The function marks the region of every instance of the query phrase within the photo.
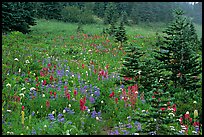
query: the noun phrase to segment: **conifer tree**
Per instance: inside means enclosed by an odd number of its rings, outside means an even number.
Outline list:
[[[183,11],[179,10],[178,10],[174,13],[176,13],[176,17],[175,19],[170,26],[168,26],[166,30],[163,33],[166,35],[162,37],[163,39],[160,44],[159,42],[160,47],[160,51],[156,51],[157,55],[155,55],[155,58],[163,63],[162,67],[159,68],[161,69],[165,69],[165,70],[170,73],[166,76],[165,75],[165,80],[168,80],[173,81],[173,86],[176,88],[183,88],[187,90],[195,90],[201,86],[196,83],[199,81],[198,75],[201,73],[201,64],[198,60],[199,56],[197,56],[193,50],[194,46],[194,39],[191,38],[192,31],[190,30],[193,30],[192,26],[183,15]]]
[[[36,5],[32,2],[3,2],[2,5],[2,31],[4,32],[13,31],[17,31],[25,33],[28,33],[30,28],[30,26],[32,26],[36,25],[35,18],[34,19],[35,14],[34,5]]]
[[[123,60],[123,65],[120,71],[120,76],[124,78],[123,79],[122,83],[125,85],[131,84],[135,84],[138,81],[141,69],[140,71],[140,65],[139,60],[140,58],[143,54],[140,50],[138,46],[137,45],[133,46],[131,43],[129,46],[128,44],[125,48],[126,55]]]
[[[105,11],[104,24],[108,24],[115,23],[118,21],[118,15],[119,15],[117,11],[117,8],[115,4],[116,3],[110,2],[108,3],[107,4]]]
[[[150,100],[151,107],[146,111],[141,113],[137,111],[135,114],[134,120],[135,120],[141,123],[142,125],[142,127],[140,131],[135,131],[137,132],[145,134],[154,135],[173,135],[178,134],[178,133],[174,127],[178,122],[178,116],[176,116],[175,111],[176,110],[175,107],[176,107],[173,103],[174,98],[171,97],[169,92],[164,92],[163,87],[161,83],[160,84],[158,78],[153,85],[153,89],[150,91],[152,95],[152,97]]]
[[[115,35],[115,41],[119,43],[119,47],[121,47],[123,44],[124,43],[129,39],[127,38],[125,29],[124,24],[125,23],[121,22],[119,27]]]
[[[108,33],[110,36],[115,36],[117,29],[114,22],[111,22],[110,27]]]

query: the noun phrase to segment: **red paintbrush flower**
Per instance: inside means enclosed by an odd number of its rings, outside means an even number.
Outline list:
[[[83,70],[85,66],[83,63],[82,66]]]
[[[56,99],[56,94],[58,93],[54,92],[54,96]]]
[[[68,100],[70,100],[70,93],[68,93],[67,96]]]
[[[50,91],[50,96],[52,96],[52,91]]]
[[[184,114],[184,118],[187,119],[190,117],[189,114]]]
[[[23,105],[22,107],[22,111],[24,111],[25,107]]]
[[[50,107],[50,103],[47,99],[46,101],[46,107],[49,108]]]
[[[118,102],[118,98],[115,98],[116,105]]]
[[[50,81],[53,81],[53,76],[51,74],[50,79]]]
[[[77,91],[75,89],[74,91],[74,96],[78,95],[77,94]]]
[[[43,80],[43,85],[46,85],[46,80]]]
[[[49,62],[48,67],[51,67],[51,64]]]
[[[114,92],[113,92],[108,96],[112,98],[114,96]]]
[[[163,111],[167,108],[162,107],[164,108],[161,108],[159,109]]]

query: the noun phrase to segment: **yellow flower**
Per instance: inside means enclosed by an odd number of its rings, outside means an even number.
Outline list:
[[[25,115],[24,111],[21,112],[22,116],[22,124],[24,124],[24,115]]]
[[[198,117],[198,110],[194,110],[194,118]]]

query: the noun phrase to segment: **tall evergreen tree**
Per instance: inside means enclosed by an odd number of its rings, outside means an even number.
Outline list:
[[[115,35],[115,41],[119,43],[119,47],[123,46],[123,42],[124,44],[128,39],[126,35],[125,27],[123,22],[121,22],[119,27]]]
[[[116,6],[115,3],[111,2],[107,4],[105,12],[104,23],[107,24],[111,24],[112,22],[115,23],[118,21],[118,11]]]
[[[170,73],[166,76],[166,80],[170,80],[173,81],[173,86],[179,88],[179,87],[183,88],[187,90],[194,90],[194,93],[200,86],[202,86],[197,83],[199,80],[198,76],[201,72],[201,64],[198,60],[199,56],[193,52],[193,40],[191,35],[189,35],[191,31],[191,25],[183,15],[183,11],[179,10],[178,10],[174,13],[176,13],[176,17],[175,19],[170,26],[168,26],[166,30],[164,32],[165,36],[163,36],[163,40],[159,43],[160,47],[160,51],[156,51],[157,55],[155,55],[155,58],[163,63],[162,68],[163,68]]]

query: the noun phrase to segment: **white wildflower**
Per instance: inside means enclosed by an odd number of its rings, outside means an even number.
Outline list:
[[[52,111],[53,116],[55,113],[55,111]]]
[[[29,64],[30,63],[29,60],[24,61],[27,63],[25,64]]]
[[[35,90],[37,89],[33,87],[32,88],[31,86],[30,91]]]
[[[63,113],[66,113],[66,110],[64,108]]]
[[[66,133],[66,135],[70,135],[70,132],[69,134],[70,130],[67,130]]]
[[[42,108],[43,108],[42,104],[41,107]]]
[[[18,95],[23,97],[26,96],[22,93],[21,93]]]
[[[96,117],[96,120],[99,120],[99,117]]]
[[[197,104],[197,102],[195,101],[192,103]]]
[[[44,125],[45,129],[47,126],[48,125]]]
[[[19,61],[18,58],[13,59],[16,61]]]
[[[42,94],[43,99],[45,96],[45,94]]]
[[[90,110],[90,109],[88,109],[87,111],[89,114]]]
[[[186,114],[189,114],[189,111],[187,111]]]
[[[19,74],[21,72],[21,68],[19,68]]]
[[[133,135],[139,135],[139,133],[133,133]]]
[[[26,89],[24,86],[21,90],[21,91]]]
[[[143,113],[147,111],[143,110],[142,110]]]
[[[13,112],[11,110],[7,110],[7,112]]]
[[[93,96],[93,94],[90,95]]]
[[[174,118],[175,114],[174,113],[170,113],[167,115],[172,115]]]
[[[7,87],[11,87],[11,84],[9,83],[5,86]]]
[[[196,131],[192,131],[192,133],[197,134],[197,132]]]
[[[70,107],[71,107],[71,104],[67,105]]]
[[[103,104],[104,102],[102,99],[101,103]]]

